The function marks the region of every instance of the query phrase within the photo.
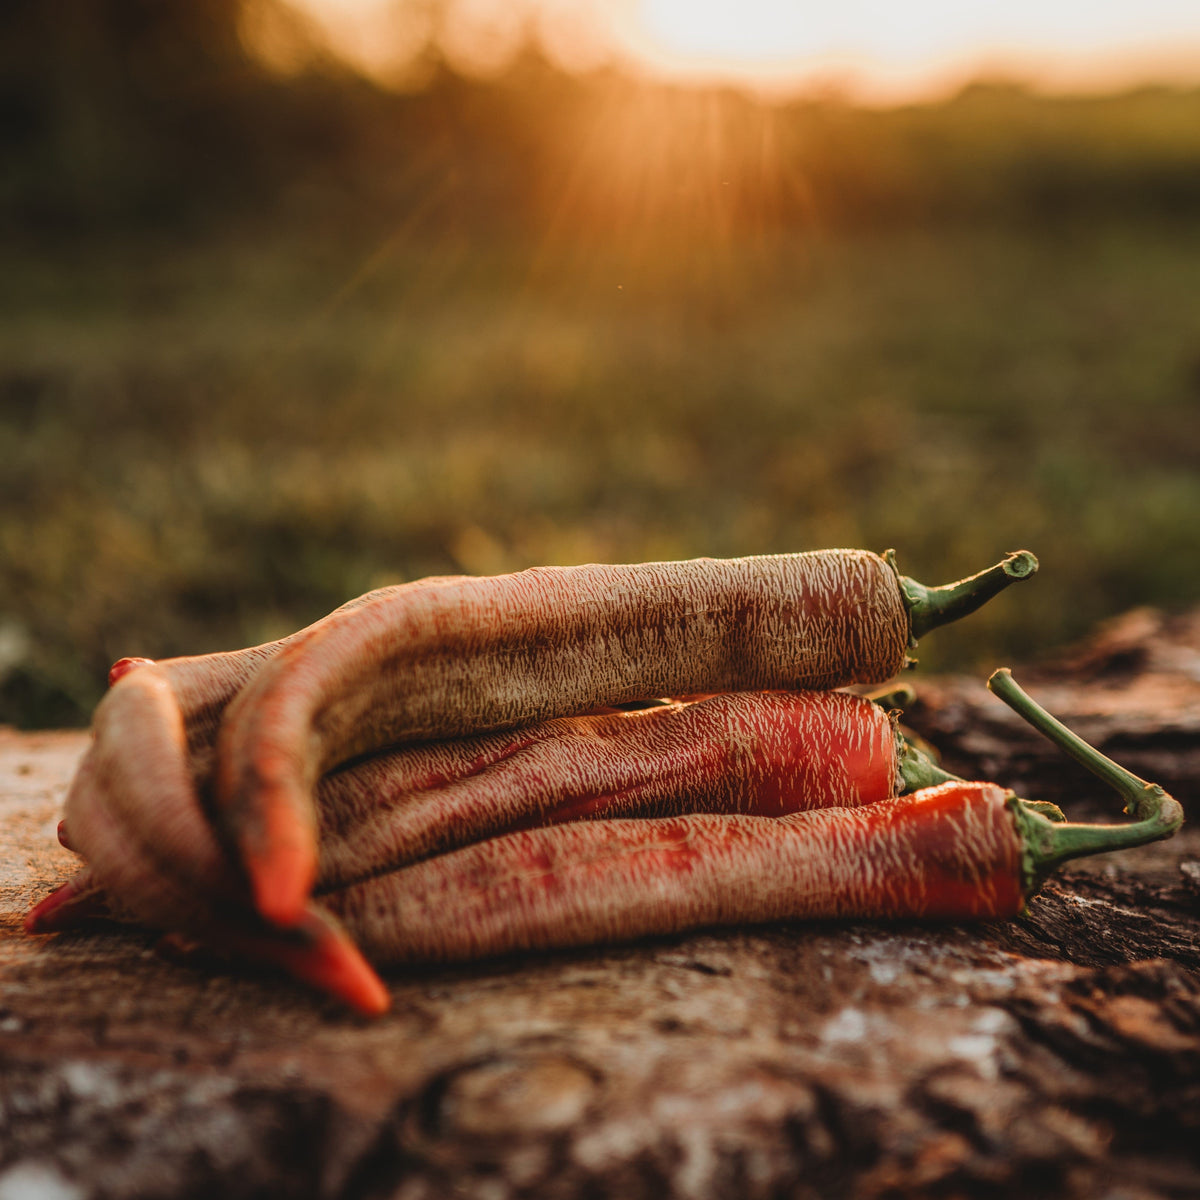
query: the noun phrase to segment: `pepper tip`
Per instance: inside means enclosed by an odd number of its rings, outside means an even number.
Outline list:
[[[42,934],[60,931],[93,913],[97,906],[89,902],[91,898],[87,892],[79,887],[74,880],[70,880],[43,898],[25,916],[23,922],[24,931],[29,934]]]
[[[1004,560],[1002,565],[1005,574],[1011,578],[1016,580],[1028,578],[1037,572],[1039,568],[1039,561],[1033,553],[1027,550],[1019,550],[1009,554]]]
[[[126,675],[138,668],[147,665],[153,665],[154,660],[143,657],[124,657],[113,663],[109,670],[107,680],[109,688],[113,686]]]
[[[365,1016],[380,1016],[390,1008],[391,998],[389,991],[362,953],[337,924],[310,908],[305,911],[300,927],[310,940],[303,948],[280,947],[276,960],[298,978],[316,987]]]

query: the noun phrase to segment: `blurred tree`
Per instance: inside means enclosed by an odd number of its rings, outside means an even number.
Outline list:
[[[777,107],[732,90],[693,90],[608,68],[573,77],[557,70],[529,42],[500,75],[471,79],[454,71],[433,42],[423,52],[423,90],[396,93],[363,78],[333,55],[284,0],[9,0],[0,7],[0,220],[65,228],[118,223],[140,226],[270,204],[289,184],[307,180],[338,220],[338,200],[353,197],[356,223],[372,212],[386,224],[399,211],[431,207],[446,226],[608,233],[633,230],[722,236],[782,227],[877,225],[958,218],[1052,222],[1095,213],[1191,217],[1200,198],[1200,93],[1153,89],[1121,97],[1045,99],[1018,87],[974,87],[947,103],[873,112],[834,100],[802,99]],[[284,54],[265,53],[264,29]],[[441,0],[426,0],[431,30]]]
[[[156,0],[8,0],[0,9],[0,139],[7,166],[0,199],[11,218],[57,224],[113,218],[137,221],[174,216],[199,204],[223,203],[262,184],[299,144],[328,153],[345,131],[343,106],[337,102],[348,82],[313,72],[290,82],[275,77],[246,48],[241,33],[245,0],[191,0],[181,4]]]

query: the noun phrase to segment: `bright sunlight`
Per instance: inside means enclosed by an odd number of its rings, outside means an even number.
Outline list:
[[[1008,0],[1004,3],[964,4],[959,0],[844,0],[836,5],[768,0],[644,0],[630,11],[629,24],[621,30],[632,53],[664,74],[739,81],[788,90],[816,82],[836,84],[865,98],[911,99],[946,90],[980,74],[1005,75],[1029,80],[1042,86],[1093,89],[1153,79],[1200,80],[1200,6],[1188,0],[1114,0],[1098,6],[1093,0]]]
[[[484,76],[504,69],[528,35],[561,68],[584,71],[614,60],[660,77],[726,83],[784,93],[820,87],[835,88],[859,100],[885,102],[935,98],[978,76],[1014,78],[1048,90],[1095,91],[1152,82],[1188,84],[1200,83],[1200,5],[1193,0],[1031,0],[963,4],[960,0],[844,0],[835,5],[807,0],[292,0],[292,5],[336,52],[378,77],[402,81],[431,45],[456,68]]]

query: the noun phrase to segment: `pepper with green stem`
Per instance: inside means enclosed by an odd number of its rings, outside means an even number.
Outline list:
[[[1065,729],[1001,672],[992,680],[993,691],[1061,748],[1116,788],[1137,820],[1127,825],[1081,826],[1052,818],[1058,810],[1019,798],[995,784],[954,780],[856,809],[828,808],[779,817],[695,814],[660,820],[581,822],[496,837],[337,892],[325,898],[373,962],[463,960],[526,949],[575,946],[714,925],[819,917],[976,919],[1015,917],[1054,867],[1071,857],[1120,849],[1171,836],[1182,822],[1182,809],[1171,797],[1116,765]]]

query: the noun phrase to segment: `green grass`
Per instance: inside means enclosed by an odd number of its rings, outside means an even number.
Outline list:
[[[974,229],[714,241],[698,248],[649,241],[489,243],[480,237],[316,233],[293,224],[190,244],[146,241],[7,253],[0,309],[0,720],[28,726],[85,722],[112,658],[212,651],[281,635],[372,586],[445,571],[500,572],[535,564],[746,554],[837,545],[897,548],[903,570],[942,583],[1025,546],[1042,558],[1040,576],[922,648],[922,668],[980,670],[1031,658],[1134,604],[1183,608],[1200,600],[1196,529],[1200,497],[1200,228],[1141,223],[1020,232]]]

